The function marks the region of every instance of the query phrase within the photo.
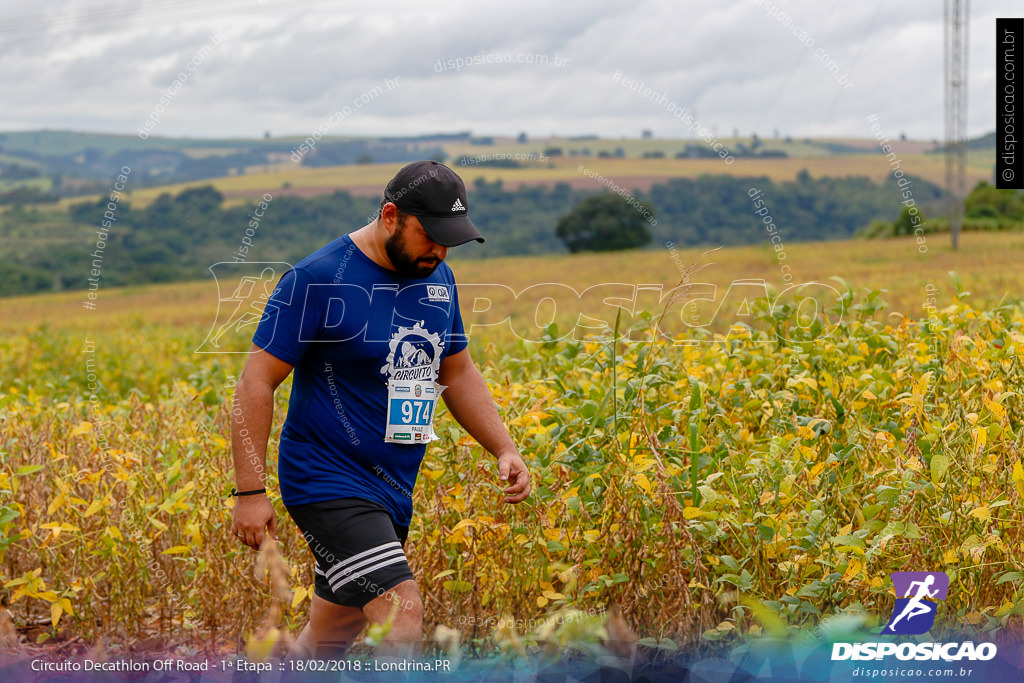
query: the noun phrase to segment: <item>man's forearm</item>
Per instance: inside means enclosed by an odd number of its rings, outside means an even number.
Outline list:
[[[274,391],[270,386],[256,382],[247,382],[244,373],[236,388],[232,408],[232,447],[237,489],[243,491],[264,488],[266,479],[266,453],[273,413],[273,399]]]

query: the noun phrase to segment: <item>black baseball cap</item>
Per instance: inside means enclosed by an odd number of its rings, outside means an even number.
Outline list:
[[[426,160],[411,163],[400,169],[384,189],[384,200],[395,204],[398,209],[417,218],[431,239],[444,247],[455,247],[473,240],[484,242],[483,238],[468,216],[468,202],[464,183],[452,169],[436,161]]]

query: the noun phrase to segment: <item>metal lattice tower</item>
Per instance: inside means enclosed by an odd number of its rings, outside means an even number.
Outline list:
[[[944,0],[945,58],[944,70],[945,80],[945,143],[947,208],[952,245],[957,250],[962,225],[966,192],[966,129],[968,32],[969,18],[969,0]]]

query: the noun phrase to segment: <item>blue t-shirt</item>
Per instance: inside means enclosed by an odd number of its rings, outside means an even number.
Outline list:
[[[346,234],[303,259],[282,277],[268,302],[253,340],[256,345],[294,367],[292,393],[280,443],[278,469],[282,498],[287,506],[345,497],[356,497],[379,502],[389,510],[397,524],[409,525],[412,514],[412,494],[426,443],[385,443],[389,379],[436,381],[437,368],[443,358],[467,348],[453,274],[443,261],[429,278],[406,278],[371,261]]]

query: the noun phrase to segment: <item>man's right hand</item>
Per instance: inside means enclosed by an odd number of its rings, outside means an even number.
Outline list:
[[[237,497],[233,513],[233,520],[232,531],[239,541],[253,549],[258,550],[268,532],[277,541],[277,531],[276,514],[273,506],[266,494]]]

